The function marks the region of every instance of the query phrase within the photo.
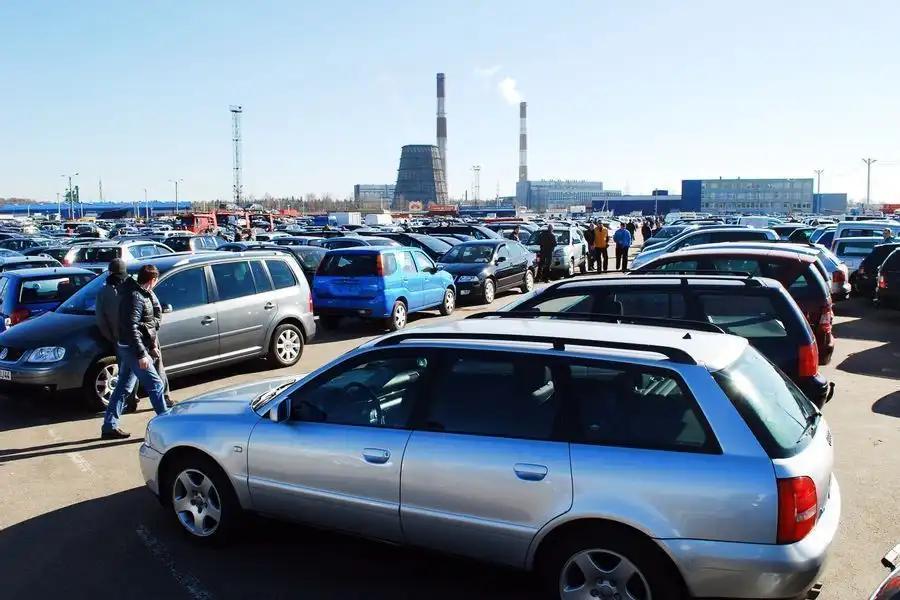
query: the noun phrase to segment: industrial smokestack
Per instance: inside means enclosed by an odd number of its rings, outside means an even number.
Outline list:
[[[520,102],[520,125],[519,148],[519,181],[527,181],[528,177],[527,170],[527,141],[526,118],[526,102]]]
[[[445,77],[444,73],[437,73],[437,121],[436,125],[437,143],[442,164],[445,178],[447,177],[447,160],[446,156],[447,134],[447,129],[445,107]]]

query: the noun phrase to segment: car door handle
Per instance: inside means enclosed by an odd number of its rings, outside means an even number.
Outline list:
[[[519,478],[525,481],[540,481],[544,479],[548,473],[548,468],[542,465],[522,463],[518,463],[514,465],[514,470],[518,478]]]
[[[391,454],[388,450],[376,448],[364,448],[362,454],[365,461],[372,464],[385,464],[390,458]]]
[[[275,308],[277,306],[272,302],[268,302],[263,306],[264,310],[271,310]]]
[[[206,316],[201,320],[201,324],[204,325],[208,325],[216,321],[216,318],[208,316]]]

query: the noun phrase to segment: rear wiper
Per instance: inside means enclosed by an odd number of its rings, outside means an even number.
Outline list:
[[[806,425],[800,435],[795,444],[799,443],[812,429],[812,428],[816,426],[821,415],[818,411],[810,414],[806,418]]]

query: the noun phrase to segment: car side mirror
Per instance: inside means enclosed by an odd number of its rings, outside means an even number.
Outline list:
[[[170,304],[165,304],[163,305],[162,306],[162,313],[170,313],[174,310],[172,305]]]
[[[499,264],[505,262],[506,262],[507,258],[503,256],[499,256],[498,258],[497,256],[496,263]]]
[[[290,413],[290,398],[286,398],[270,409],[267,414],[269,420],[276,423],[286,421],[288,416]]]

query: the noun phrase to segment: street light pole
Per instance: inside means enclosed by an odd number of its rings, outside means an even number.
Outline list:
[[[183,182],[183,179],[177,179],[173,180],[168,180],[173,183],[174,183],[175,189],[175,204],[174,213],[178,214],[178,186],[180,182]]]
[[[72,178],[78,176],[79,174],[77,171],[76,173],[69,175],[64,174],[60,177],[66,178],[68,182],[67,189],[67,198],[69,206],[69,218],[72,219],[74,218],[73,209],[74,211],[74,201],[72,185]]]
[[[146,217],[145,218],[147,223],[149,223],[150,215],[150,208],[148,198],[148,192],[147,188],[144,188],[144,192],[145,210]]]
[[[863,162],[867,164],[867,177],[866,196],[865,207],[867,211],[869,209],[870,197],[871,165],[877,161],[877,159],[871,158],[862,158]]]

